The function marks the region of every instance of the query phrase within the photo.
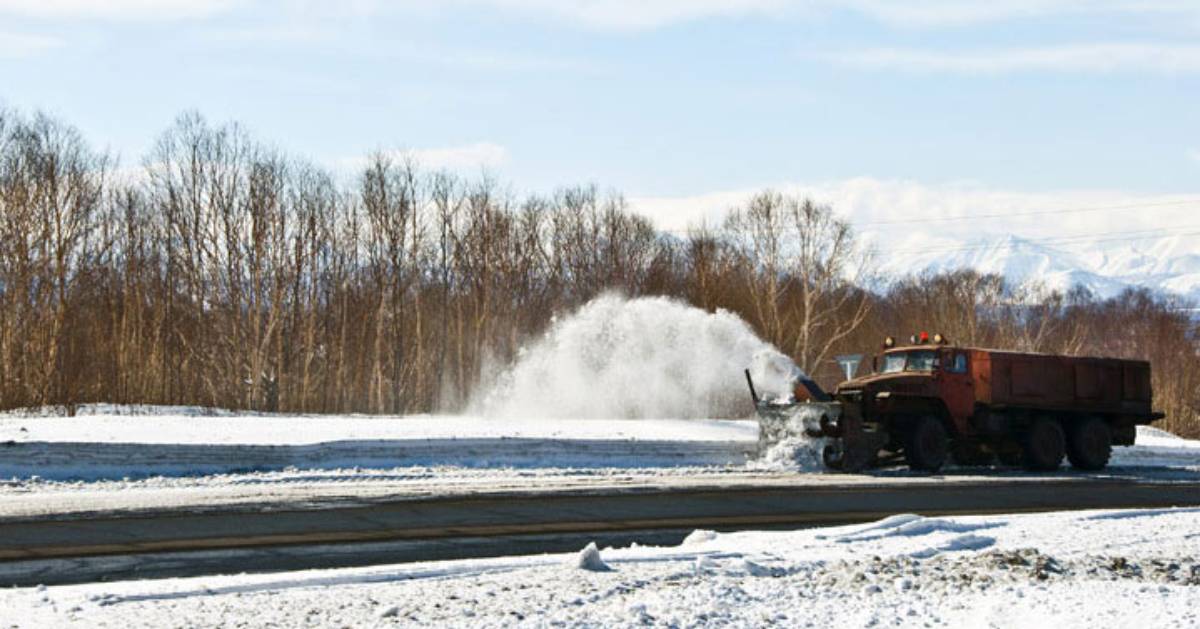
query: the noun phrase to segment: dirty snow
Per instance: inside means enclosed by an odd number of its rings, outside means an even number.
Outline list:
[[[729,626],[1072,627],[1191,627],[1200,623],[1200,509],[1168,509],[933,518],[902,514],[871,524],[784,532],[694,533],[678,547],[583,548],[579,553],[470,560],[272,574],[223,576],[0,590],[1,626],[30,627],[248,626]]]

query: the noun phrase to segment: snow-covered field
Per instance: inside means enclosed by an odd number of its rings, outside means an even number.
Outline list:
[[[684,626],[1143,627],[1192,627],[1200,624],[1200,509],[1173,509],[937,518],[897,515],[872,524],[785,532],[693,533],[681,546],[584,549],[577,554],[512,557],[261,575],[242,575],[0,590],[1,626],[24,627],[248,626]]]
[[[743,465],[754,456],[757,427],[755,421],[680,420],[503,419],[459,416],[368,417],[364,416],[204,415],[197,409],[175,408],[152,414],[120,414],[103,407],[75,417],[0,415],[0,478],[67,480],[94,480],[238,473],[294,469],[336,470],[350,468],[394,469],[411,467],[520,468],[623,468]]]
[[[704,441],[753,440],[758,435],[754,421],[700,420],[638,420],[537,418],[531,419],[501,419],[454,415],[420,415],[406,416],[245,414],[190,407],[121,407],[99,405],[82,408],[75,417],[20,414],[0,414],[0,442],[67,442],[214,445],[308,445],[338,441],[406,440],[546,439],[642,441],[654,440],[691,442]]]

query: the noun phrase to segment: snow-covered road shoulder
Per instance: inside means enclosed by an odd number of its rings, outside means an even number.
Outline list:
[[[394,468],[417,466],[450,466],[468,468],[627,468],[743,465],[756,454],[757,424],[752,421],[706,420],[520,420],[454,416],[358,417],[354,416],[204,415],[189,409],[173,409],[173,414],[123,415],[106,408],[99,414],[71,417],[0,416],[0,478],[67,480],[89,480],[222,474],[291,469]]]
[[[519,624],[589,626],[759,626],[772,623],[796,626],[977,626],[994,627],[1195,626],[1200,619],[1200,509],[1168,509],[935,518],[901,515],[864,525],[785,532],[693,533],[680,547],[585,550],[581,553],[385,566],[367,568],[16,589],[0,591],[0,605],[11,612],[16,626],[161,626],[186,618],[192,626],[216,626],[238,621],[249,626],[350,625],[503,626]]]

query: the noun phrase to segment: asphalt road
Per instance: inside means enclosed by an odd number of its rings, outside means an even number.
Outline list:
[[[936,480],[852,478],[815,483],[797,475],[796,480],[732,486],[605,487],[547,491],[504,491],[462,496],[408,496],[363,503],[257,507],[245,504],[226,509],[177,507],[109,513],[49,514],[37,517],[0,518],[0,585],[46,584],[145,577],[341,566],[571,550],[591,540],[609,544],[674,543],[692,529],[790,528],[867,521],[898,513],[933,515],[1004,513],[1078,509],[1189,506],[1200,505],[1200,482],[1078,476],[1044,478],[1033,476]]]

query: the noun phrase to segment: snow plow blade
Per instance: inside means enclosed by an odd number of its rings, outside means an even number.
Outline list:
[[[809,378],[800,379],[798,388],[803,387],[811,398],[807,401],[776,401],[760,399],[748,369],[745,374],[756,409],[759,426],[758,448],[760,453],[778,443],[792,438],[824,439],[826,443],[822,451],[822,461],[828,469],[846,472],[857,472],[876,464],[878,451],[887,441],[887,434],[866,430],[862,420],[854,411],[847,412],[841,401],[834,399]]]

